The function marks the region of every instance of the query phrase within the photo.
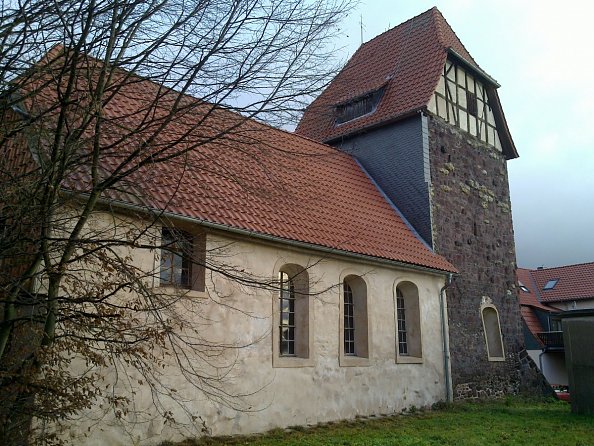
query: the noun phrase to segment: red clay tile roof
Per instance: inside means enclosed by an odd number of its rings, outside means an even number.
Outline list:
[[[556,308],[545,305],[540,302],[537,286],[531,274],[533,271],[528,269],[518,268],[516,271],[516,276],[519,286],[519,298],[522,317],[526,325],[536,341],[543,346],[545,346],[538,336],[538,333],[544,332],[542,325],[534,310],[537,309],[551,313],[560,312]],[[521,290],[523,285],[528,291]]]
[[[436,88],[445,63],[452,50],[479,74],[483,73],[437,8],[434,7],[363,44],[355,53],[344,68],[328,87],[306,110],[295,132],[320,141],[329,142],[373,127],[397,120],[425,109]],[[381,88],[385,88],[384,94],[374,112],[342,124],[335,124],[335,106]],[[509,133],[496,91],[494,91],[492,105],[500,121],[500,135],[506,156],[511,159],[518,156]]]
[[[542,304],[540,301],[536,283],[534,281],[531,275],[531,270],[522,268],[517,268],[516,273],[517,281],[520,286],[519,291],[519,298],[521,306],[532,306],[547,311],[554,311],[554,309]],[[521,289],[522,285],[530,291],[527,292]]]
[[[536,315],[533,308],[529,306],[521,305],[521,315],[528,329],[533,336],[533,337],[542,347],[544,344],[540,338],[538,337],[538,333],[545,332],[540,321]]]
[[[185,110],[177,113],[171,122],[165,121],[169,108],[180,95],[171,91],[165,91],[155,83],[121,72],[125,85],[117,90],[103,109],[106,130],[103,134],[101,164],[104,173],[113,173],[131,151],[142,147],[141,156],[147,163],[105,193],[108,198],[160,210],[202,221],[283,239],[454,273],[456,269],[442,257],[431,251],[409,228],[351,156],[312,140],[273,128],[187,96],[181,97]],[[50,82],[39,95],[28,102],[30,111],[35,112],[54,103],[58,86]],[[83,193],[88,183],[87,170],[83,168],[64,185]],[[188,150],[183,156],[153,164],[152,161],[180,150]],[[143,127],[142,132],[134,138],[129,137],[127,129]],[[88,87],[85,80],[80,80],[81,104]],[[156,94],[162,95],[157,106],[150,105]],[[149,137],[155,136],[145,148],[141,145]],[[218,133],[230,129],[234,130],[218,137]]]
[[[530,272],[538,288],[541,302],[553,302],[594,299],[594,262],[550,268],[531,270]],[[558,279],[558,281],[552,289],[543,290],[548,281]]]

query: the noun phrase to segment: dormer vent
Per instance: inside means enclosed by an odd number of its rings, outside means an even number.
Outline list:
[[[373,113],[376,109],[384,93],[384,89],[383,87],[379,89],[365,94],[354,99],[336,106],[336,118],[335,122],[337,125],[345,123],[360,117]]]

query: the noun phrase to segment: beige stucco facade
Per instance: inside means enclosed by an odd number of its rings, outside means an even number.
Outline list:
[[[203,325],[202,334],[210,341],[231,346],[228,352],[216,359],[226,374],[222,382],[231,395],[244,394],[243,398],[235,399],[241,410],[214,402],[184,379],[172,364],[162,378],[182,396],[189,413],[166,398],[161,400],[183,426],[164,423],[161,417],[154,416],[151,393],[136,382],[134,372],[129,380],[118,380],[120,391],[131,385],[134,389],[134,411],[123,417],[125,424],[116,420],[112,412],[97,407],[70,425],[65,435],[82,445],[152,444],[206,433],[212,435],[243,434],[296,425],[305,425],[374,414],[390,414],[413,406],[422,407],[446,399],[440,292],[445,282],[445,275],[351,257],[326,254],[289,245],[206,229],[206,255],[219,256],[228,268],[242,270],[263,281],[275,281],[284,265],[298,265],[306,269],[309,283],[308,348],[307,358],[278,357],[278,291],[266,286],[260,288],[240,285],[217,272],[206,272],[206,292],[191,292],[184,303],[202,317],[195,323]],[[343,316],[341,312],[342,281],[347,277],[358,277],[365,283],[367,304],[367,329],[365,358],[347,357],[342,352]],[[418,290],[420,350],[413,358],[398,355],[395,307],[396,286],[405,282]],[[129,251],[130,261],[149,269],[151,264],[158,270],[160,250],[136,248]],[[115,220],[107,214],[99,214],[94,225],[103,228]],[[129,217],[118,220],[118,224],[142,226]],[[159,227],[146,234],[159,234]],[[193,229],[187,222],[184,230]],[[152,285],[158,287],[158,278]]]

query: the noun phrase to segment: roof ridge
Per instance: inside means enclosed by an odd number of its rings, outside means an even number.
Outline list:
[[[468,62],[476,66],[479,70],[484,71],[472,56],[470,52],[463,43],[462,41],[447,20],[439,10],[435,7],[431,9],[433,13],[431,17],[435,22],[435,27],[438,31],[438,40],[441,46],[443,46],[445,50],[452,48],[451,45],[447,45],[447,40],[445,35],[446,29],[450,31],[453,35],[457,42],[467,54],[469,58]],[[459,55],[464,57],[464,54]]]
[[[529,271],[535,271],[533,272],[544,271],[549,271],[555,269],[572,268],[580,266],[589,265],[594,265],[594,262],[584,262],[580,263],[567,265],[564,265],[552,267],[544,267],[533,269],[529,269]]]
[[[420,17],[430,13],[434,10],[438,10],[436,6],[431,8],[395,26],[390,28],[383,32],[377,35],[376,36],[360,45],[356,52],[353,55],[362,47],[367,45],[383,36],[388,33],[398,28],[403,27],[407,24],[412,21],[418,20]]]

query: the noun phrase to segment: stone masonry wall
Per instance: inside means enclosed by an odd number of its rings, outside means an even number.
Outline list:
[[[435,250],[453,263],[461,272],[447,292],[450,330],[450,345],[454,394],[457,399],[495,396],[520,392],[522,378],[520,353],[524,351],[520,312],[515,284],[515,250],[506,161],[501,152],[481,142],[471,135],[445,123],[439,118],[429,116],[429,141],[434,244]],[[481,300],[489,300],[498,309],[506,359],[504,362],[489,362],[480,312]]]

